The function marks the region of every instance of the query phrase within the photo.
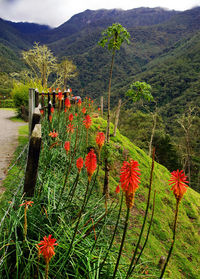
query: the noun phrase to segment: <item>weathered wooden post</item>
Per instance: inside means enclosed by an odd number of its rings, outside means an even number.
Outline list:
[[[41,100],[42,108],[43,110],[45,106],[44,97],[44,92],[42,92],[42,99]]]
[[[37,109],[36,107],[33,113],[32,118],[31,132],[31,134],[34,129],[35,125],[40,123],[40,121],[41,115],[40,110],[38,106]]]
[[[36,124],[30,138],[29,144],[29,148],[27,162],[26,171],[25,176],[24,189],[25,196],[30,197],[34,195],[35,185],[36,185],[38,168],[39,159],[41,144],[41,124]]]
[[[31,135],[32,119],[34,108],[35,110],[35,89],[31,88],[29,90],[29,138]]]
[[[64,100],[62,102],[62,109],[63,109],[65,105],[65,101],[67,97],[67,91],[65,89],[63,96],[64,94]]]
[[[39,93],[37,89],[35,91],[35,107],[38,107],[39,103]]]
[[[55,98],[56,94],[54,89],[53,92],[53,106],[55,110],[56,104],[56,98],[55,100],[56,96]]]
[[[101,96],[101,117],[103,117],[103,96]]]
[[[48,91],[48,121],[50,121],[51,109],[51,103],[50,94]]]
[[[120,110],[122,101],[123,100],[119,99],[118,105],[115,118],[114,133],[113,135],[116,136],[117,126],[118,126],[119,118]]]

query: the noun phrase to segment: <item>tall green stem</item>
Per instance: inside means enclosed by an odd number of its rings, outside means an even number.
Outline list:
[[[130,273],[130,275],[132,274],[137,264],[138,263],[141,256],[147,243],[151,228],[153,220],[155,206],[155,202],[156,190],[154,193],[153,205],[151,218],[148,230],[145,241],[138,257],[135,263],[135,264],[132,269]]]
[[[175,218],[173,230],[173,237],[171,246],[169,251],[168,256],[162,271],[161,274],[160,279],[162,279],[166,268],[170,258],[174,245],[175,241],[176,233],[177,219],[178,217],[179,203],[180,202],[177,198],[176,205]]]
[[[123,235],[120,248],[116,264],[112,279],[114,279],[116,275],[119,263],[121,256],[122,251],[125,239],[128,226],[128,222],[129,218],[130,209],[131,208],[127,207],[127,212],[125,222],[124,228]]]
[[[120,218],[122,208],[123,198],[123,193],[122,191],[121,201],[119,210],[117,220],[115,227],[114,232],[112,236],[112,237],[108,250],[107,248],[107,252],[102,263],[101,264],[99,272],[100,274],[100,270],[101,271],[104,264],[107,258],[112,247],[113,243],[117,230]]]
[[[108,97],[108,109],[107,122],[106,139],[106,143],[109,144],[110,140],[110,104],[111,86],[112,74],[114,62],[115,52],[115,50],[113,50],[112,61],[111,60],[110,75],[109,80]],[[106,209],[107,211],[107,201],[109,193],[108,184],[109,186],[109,171],[108,160],[109,159],[105,158],[105,172],[104,185],[103,194],[105,197],[105,201]]]
[[[142,237],[146,222],[148,211],[150,203],[150,200],[152,185],[153,174],[154,166],[155,153],[155,149],[154,147],[152,157],[152,161],[150,177],[149,189],[148,196],[147,204],[144,218],[142,227],[140,233],[139,237],[134,253],[130,264],[129,267],[127,274],[126,279],[128,278],[130,274],[135,260],[140,243]]]
[[[75,237],[77,232],[81,217],[87,203],[86,200],[89,188],[89,183],[90,185],[89,179],[88,181],[84,197],[84,200],[80,211],[78,215],[78,218],[75,229],[74,228],[74,232],[70,245],[67,255],[67,257],[68,257],[72,247]]]

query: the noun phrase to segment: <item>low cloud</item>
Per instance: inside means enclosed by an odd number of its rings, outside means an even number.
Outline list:
[[[119,0],[100,0],[57,0],[0,0],[0,17],[8,20],[15,21],[25,21],[38,23],[42,24],[46,24],[54,27],[59,25],[63,23],[68,20],[71,16],[75,14],[83,11],[87,9],[94,9],[92,10],[103,8],[109,9],[114,8],[130,9],[143,6],[144,7],[159,7],[157,6],[178,10],[185,10],[200,5],[200,0],[184,0],[186,1],[178,0],[168,0],[166,3],[166,0],[134,0],[136,1],[128,0],[123,1]]]

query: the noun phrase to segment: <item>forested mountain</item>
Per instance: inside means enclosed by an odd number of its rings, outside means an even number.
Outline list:
[[[21,51],[31,48],[34,42],[39,42],[48,46],[60,62],[65,57],[72,59],[77,68],[79,73],[77,77],[69,81],[69,85],[73,88],[74,93],[82,96],[89,95],[99,101],[100,95],[107,94],[108,84],[108,77],[111,59],[111,55],[107,50],[100,47],[98,43],[102,31],[113,23],[118,22],[128,29],[131,35],[130,45],[124,45],[116,55],[113,73],[111,101],[112,107],[116,106],[119,98],[125,98],[125,93],[133,81],[145,81],[152,86],[152,94],[156,102],[159,115],[163,120],[159,123],[166,127],[156,135],[160,146],[167,146],[166,150],[161,152],[160,157],[164,158],[163,152],[167,152],[171,149],[171,155],[167,155],[166,160],[172,162],[166,167],[182,167],[187,147],[181,150],[181,155],[176,155],[179,160],[175,160],[175,150],[171,143],[171,136],[174,141],[178,138],[183,140],[185,136],[184,132],[177,123],[178,119],[189,111],[189,107],[199,107],[200,101],[200,6],[183,12],[171,11],[158,8],[141,8],[125,11],[117,9],[109,10],[87,10],[74,16],[69,20],[56,28],[27,23],[13,23],[0,19],[0,61],[1,83],[4,77],[9,77],[5,73],[18,72],[26,67],[21,57]],[[191,153],[188,158],[192,158],[195,177],[195,186],[199,183],[200,175],[198,170],[200,166],[199,151],[198,131],[198,117],[190,133],[194,135]],[[134,141],[136,137],[135,129],[130,129],[134,119],[129,117],[136,108],[132,103],[128,102],[123,113],[128,117],[121,117],[120,126],[125,134]],[[139,141],[134,143],[147,150],[148,142],[146,135],[142,137],[138,135]],[[147,118],[138,113],[138,123]],[[150,103],[148,110],[152,112],[154,108]],[[138,106],[137,109],[144,111],[143,107]],[[152,131],[148,131],[149,136]]]

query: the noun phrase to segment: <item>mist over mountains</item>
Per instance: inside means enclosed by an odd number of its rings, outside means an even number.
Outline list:
[[[113,76],[113,100],[117,100],[119,96],[123,96],[131,81],[142,79],[150,83],[153,88],[153,94],[160,105],[165,105],[177,98],[182,98],[184,103],[185,95],[191,88],[198,87],[200,60],[200,7],[192,9],[182,12],[172,11],[159,8],[139,8],[125,11],[117,9],[107,10],[87,10],[74,16],[69,20],[56,28],[51,28],[47,26],[31,23],[14,23],[0,19],[0,71],[7,73],[16,72],[26,67],[21,56],[21,51],[31,48],[34,42],[39,42],[47,45],[60,60],[64,57],[71,58],[79,70],[79,76],[69,82],[69,86],[73,87],[74,91],[80,94],[87,94],[97,98],[107,90],[107,83],[110,60],[110,53],[106,50],[99,47],[97,43],[103,30],[113,23],[118,22],[128,29],[131,35],[131,43],[127,46],[123,46],[116,56],[116,61]],[[196,95],[191,97],[191,101],[196,102]],[[162,75],[165,71],[166,75]]]

